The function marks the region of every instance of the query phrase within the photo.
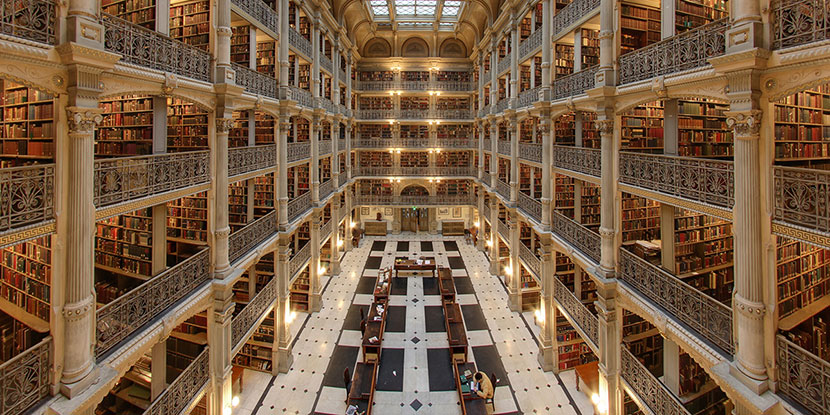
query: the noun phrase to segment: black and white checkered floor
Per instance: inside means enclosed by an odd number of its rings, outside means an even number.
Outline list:
[[[289,373],[275,378],[246,370],[242,409],[235,410],[235,415],[297,413],[345,414],[344,368],[353,369],[356,362],[361,360],[360,309],[367,310],[372,301],[372,290],[378,270],[391,266],[396,257],[434,257],[440,267],[451,267],[470,346],[469,358],[483,371],[495,374],[498,380],[495,395],[496,413],[591,414],[592,410],[587,398],[575,390],[572,374],[558,377],[540,369],[536,361],[537,347],[532,319],[508,310],[506,292],[499,278],[489,274],[489,264],[485,255],[459,238],[445,238],[440,236],[405,234],[366,239],[343,258],[340,274],[327,281],[322,311],[310,317],[295,340],[294,363]],[[373,414],[455,414],[461,412],[455,387],[437,280],[431,276],[393,279],[373,409]]]

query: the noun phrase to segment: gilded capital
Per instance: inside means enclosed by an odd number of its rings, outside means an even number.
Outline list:
[[[217,133],[222,134],[226,134],[233,128],[234,124],[234,119],[230,118],[216,118],[216,127]]]
[[[604,120],[596,120],[594,123],[598,131],[603,135],[608,135],[613,133],[614,125],[614,121],[611,119]]]
[[[66,107],[69,132],[71,134],[92,134],[96,126],[103,120],[102,109],[94,108]]]
[[[762,112],[761,110],[751,110],[747,112],[726,112],[727,117],[726,122],[729,127],[734,129],[737,138],[751,139],[760,137],[759,136],[761,124]]]

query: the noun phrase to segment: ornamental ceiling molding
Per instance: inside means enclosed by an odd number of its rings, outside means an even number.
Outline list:
[[[713,100],[725,103],[729,102],[725,92],[727,81],[725,77],[719,76],[706,79],[699,79],[693,82],[678,83],[676,79],[664,79],[663,85],[665,89],[658,90],[659,94],[652,89],[653,85],[651,79],[647,83],[647,87],[636,92],[618,90],[619,95],[615,96],[615,113],[619,115],[640,105],[657,100],[692,98],[701,98]]]
[[[813,64],[802,64],[778,68],[766,71],[761,78],[762,91],[766,95],[768,102],[774,102],[788,96],[804,90],[830,82],[830,61],[825,63]]]
[[[179,77],[174,74],[166,74],[158,71],[148,76],[149,69],[145,68],[139,76],[133,76],[133,68],[117,67],[115,72],[104,72],[101,76],[103,87],[100,99],[131,95],[139,93],[154,96],[168,96],[183,99],[192,103],[201,109],[208,112],[213,111],[216,106],[216,97],[212,87],[208,88],[202,88],[206,84],[198,83]],[[117,69],[128,69],[126,72]]]
[[[0,235],[0,249],[1,249],[46,235],[52,233],[56,232],[56,224],[54,219],[35,224],[27,227],[15,229]]]
[[[15,55],[5,55],[0,48],[0,77],[53,95],[66,94],[66,79],[68,79],[68,72],[64,65],[35,59],[28,59]]]

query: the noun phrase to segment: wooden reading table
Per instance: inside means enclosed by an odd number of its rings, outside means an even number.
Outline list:
[[[366,415],[371,415],[373,397],[377,378],[377,362],[371,362],[366,363],[362,362],[358,362],[355,368],[352,384],[348,399],[348,404],[357,406],[360,412],[366,411]]]
[[[444,312],[445,322],[448,338],[448,342],[451,350],[451,354],[454,361],[467,362],[467,356],[468,342],[466,336],[466,330],[463,322],[461,318],[461,313],[460,306],[456,303],[444,303]]]
[[[396,259],[394,264],[395,276],[399,276],[400,271],[411,273],[426,271],[430,271],[432,276],[435,277],[437,266],[436,262],[433,260],[418,260]]]
[[[380,270],[378,274],[377,281],[374,290],[374,296],[375,302],[387,302],[390,290],[390,277],[392,271]]]
[[[364,358],[364,362],[379,361],[381,350],[381,346],[385,329],[385,322],[387,313],[386,306],[386,302],[374,302],[371,306],[369,311],[362,343],[362,347]],[[374,337],[378,339],[374,342],[369,341]],[[379,313],[377,308],[382,308],[383,312]]]
[[[451,303],[455,302],[455,298],[456,292],[451,269],[442,267],[438,269],[439,283],[440,294],[441,294],[443,303]]]
[[[464,375],[467,370],[471,376],[477,372],[476,363],[468,362],[453,362],[456,387],[460,398],[462,409],[462,414],[487,414],[485,400],[471,391],[470,386],[470,380]]]

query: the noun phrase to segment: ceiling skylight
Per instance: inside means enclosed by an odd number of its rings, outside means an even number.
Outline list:
[[[436,27],[440,30],[452,30],[464,6],[464,0],[366,0],[374,20],[381,22],[389,21],[398,27],[413,28],[429,28]],[[432,23],[439,23],[434,27]]]

